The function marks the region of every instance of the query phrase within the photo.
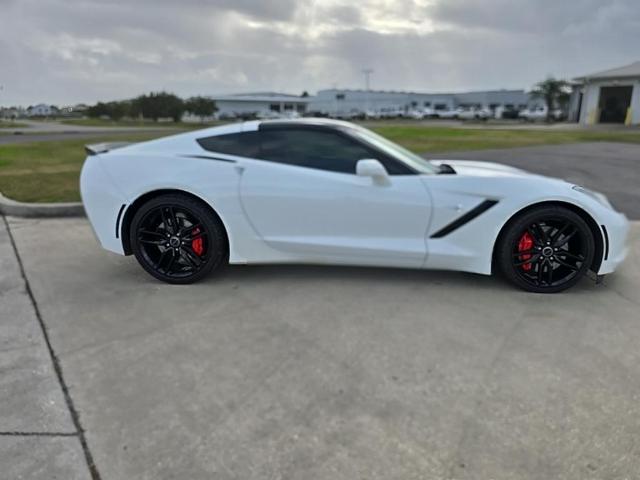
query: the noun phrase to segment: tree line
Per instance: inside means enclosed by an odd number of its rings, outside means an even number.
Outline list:
[[[198,117],[202,120],[214,114],[217,109],[214,100],[201,96],[195,96],[184,100],[174,94],[166,92],[151,92],[129,100],[105,102],[100,102],[88,108],[87,115],[93,118],[107,117],[115,121],[125,118],[143,118],[157,121],[162,118],[169,118],[178,123],[186,112]]]

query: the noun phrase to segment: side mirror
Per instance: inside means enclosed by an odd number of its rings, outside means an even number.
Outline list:
[[[373,179],[374,183],[383,184],[389,184],[389,175],[384,166],[376,159],[362,159],[357,162],[356,167],[356,173],[358,176],[369,177]]]

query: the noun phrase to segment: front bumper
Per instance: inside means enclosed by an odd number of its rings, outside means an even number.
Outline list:
[[[604,249],[603,260],[597,273],[599,275],[603,275],[611,273],[623,262],[628,253],[628,239],[630,227],[629,221],[624,214],[615,212],[609,218],[599,226],[602,232],[604,243]]]

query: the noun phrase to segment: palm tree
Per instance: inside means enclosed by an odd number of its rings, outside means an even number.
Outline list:
[[[565,80],[548,77],[547,79],[536,84],[530,95],[534,97],[544,99],[547,109],[547,121],[552,121],[552,111],[559,106],[566,103],[569,95],[569,83]]]

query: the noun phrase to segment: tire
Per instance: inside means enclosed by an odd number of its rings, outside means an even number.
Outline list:
[[[167,283],[176,284],[190,284],[198,281],[228,261],[228,241],[225,229],[220,220],[204,203],[184,194],[167,194],[153,198],[141,206],[133,217],[130,228],[130,244],[134,255],[144,270],[154,277]]]
[[[556,293],[572,287],[586,274],[592,264],[595,252],[595,241],[591,230],[583,218],[571,210],[560,206],[542,206],[531,210],[513,219],[505,228],[497,244],[496,260],[499,270],[507,280],[526,291],[538,293]]]

